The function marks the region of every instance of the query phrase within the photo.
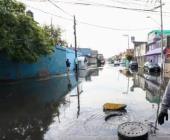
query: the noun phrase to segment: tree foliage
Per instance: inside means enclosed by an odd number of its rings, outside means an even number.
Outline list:
[[[127,54],[126,57],[127,60],[130,61],[133,59],[133,55],[129,54]]]
[[[67,46],[67,42],[66,41],[61,39],[62,32],[63,32],[61,28],[57,27],[59,28],[57,28],[52,25],[53,26],[44,25],[43,28],[47,34],[48,34],[51,45],[61,44],[59,45],[63,46]]]
[[[6,56],[12,60],[19,62],[25,62],[29,63],[36,62],[42,55],[46,55],[51,53],[53,50],[54,43],[52,43],[50,37],[49,33],[44,30],[44,28],[40,27],[37,22],[33,20],[33,18],[27,15],[25,11],[26,8],[25,8],[24,4],[21,3],[14,0],[1,0],[0,3],[0,52],[6,55]],[[56,32],[60,34],[57,37],[61,36],[61,32]]]

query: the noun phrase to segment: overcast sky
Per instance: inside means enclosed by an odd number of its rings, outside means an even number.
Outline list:
[[[63,38],[70,44],[74,46],[73,25],[73,19],[72,15],[76,15],[77,25],[77,38],[78,46],[84,48],[89,48],[94,49],[99,51],[99,53],[103,53],[106,58],[114,55],[124,51],[128,48],[128,37],[124,35],[134,36],[136,41],[147,41],[147,33],[155,29],[160,29],[160,12],[148,12],[132,10],[126,10],[118,8],[113,8],[113,6],[127,8],[136,9],[152,9],[160,4],[155,2],[159,0],[99,0],[50,0],[54,3],[59,7],[54,6],[53,4],[46,0],[18,0],[25,3],[28,9],[33,10],[35,20],[42,24],[51,24],[51,18],[52,22],[55,26],[60,26],[64,30],[63,34]],[[164,29],[170,29],[170,0],[163,0],[164,5],[163,7],[163,11],[168,13],[163,13]],[[130,49],[134,45],[130,43]],[[112,6],[111,9],[106,5]],[[80,4],[74,4],[78,2]],[[84,3],[85,5],[79,5]],[[93,4],[91,5],[86,5],[88,4]],[[146,18],[149,16],[151,18]],[[159,8],[156,10],[159,11]]]

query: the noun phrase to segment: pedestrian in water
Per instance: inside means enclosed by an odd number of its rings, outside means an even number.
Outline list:
[[[162,125],[163,124],[165,119],[168,120],[168,109],[170,109],[170,79],[169,81],[166,88],[162,101],[161,106],[160,112],[158,116],[158,124]]]
[[[70,64],[71,64],[68,58],[66,61],[67,73],[69,73],[70,69]]]

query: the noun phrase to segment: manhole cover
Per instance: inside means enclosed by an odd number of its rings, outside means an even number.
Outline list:
[[[127,139],[134,140],[146,140],[148,136],[148,130],[147,126],[140,122],[125,122],[127,123],[120,124],[118,127],[118,132],[119,140],[121,137],[121,140],[126,140],[124,139],[129,140]]]

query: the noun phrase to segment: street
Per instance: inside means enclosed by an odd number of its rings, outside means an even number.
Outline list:
[[[103,67],[86,71],[81,71],[79,74],[79,81],[76,85],[75,75],[71,73],[70,76],[64,75],[36,80],[28,80],[15,83],[1,83],[0,87],[1,91],[0,110],[1,115],[0,118],[0,139],[27,140],[39,140],[43,139],[48,140],[114,140],[118,139],[117,132],[118,125],[128,121],[135,121],[145,123],[149,130],[149,140],[166,139],[170,134],[169,128],[170,126],[170,122],[168,121],[162,126],[156,124],[157,111],[160,101],[159,83],[160,79],[159,75],[149,75],[138,72],[130,72],[126,70],[121,66],[115,67],[111,64],[108,64]],[[108,102],[127,104],[126,111],[120,116],[114,116],[105,121],[105,117],[111,112],[103,112],[103,104]],[[79,92],[79,97],[77,94],[77,89]],[[157,127],[156,132],[155,127]]]

